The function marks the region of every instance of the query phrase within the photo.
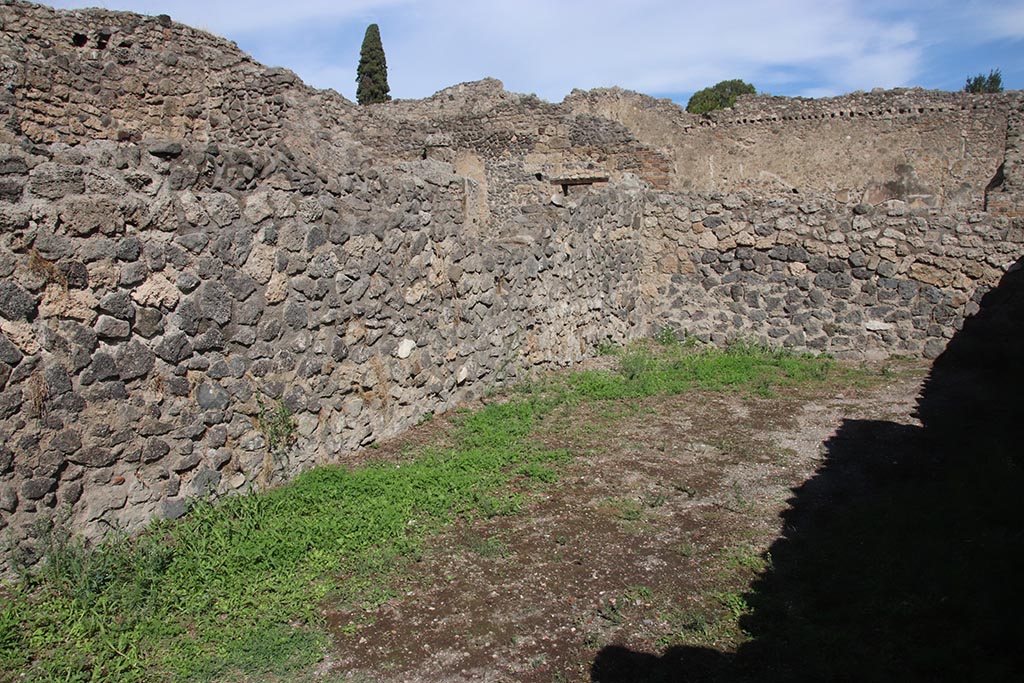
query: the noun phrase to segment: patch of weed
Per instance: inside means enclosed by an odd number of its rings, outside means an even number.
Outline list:
[[[768,568],[770,563],[770,555],[761,553],[755,549],[748,545],[741,545],[729,549],[725,554],[726,564],[729,568],[736,569],[743,569],[755,572],[761,572]]]
[[[615,598],[610,598],[602,601],[597,608],[597,615],[614,625],[619,625],[623,623],[625,618],[620,609]]]
[[[744,595],[736,591],[726,591],[717,594],[715,597],[729,612],[736,621],[749,612],[750,608]]]
[[[642,498],[642,503],[644,507],[653,509],[661,507],[667,502],[668,498],[666,494],[662,492],[651,492],[643,494]]]
[[[690,558],[696,553],[696,547],[691,541],[683,541],[676,544],[674,547],[676,553],[685,558]]]
[[[637,500],[630,498],[609,498],[602,502],[601,508],[608,514],[625,521],[639,521],[643,516],[643,509],[641,505]]]
[[[467,539],[467,544],[470,549],[479,556],[486,558],[495,559],[505,557],[508,553],[508,549],[504,542],[497,536],[484,537],[474,534],[470,534]]]
[[[271,408],[268,408],[258,401],[258,413],[256,419],[256,427],[263,434],[269,450],[274,453],[279,453],[285,450],[293,444],[296,438],[297,426],[291,411],[283,400],[277,400]]]
[[[659,647],[668,647],[673,645],[693,643],[705,643],[713,639],[713,631],[711,623],[703,612],[696,610],[685,610],[673,609],[660,616],[666,623],[670,631],[658,640]]]
[[[531,480],[544,483],[552,483],[558,479],[558,472],[549,466],[531,462],[521,466],[516,471],[516,473],[522,475]]]
[[[676,394],[695,388],[716,390],[735,389],[762,396],[772,396],[779,388],[823,383],[833,375],[835,362],[828,357],[799,354],[754,343],[739,341],[724,349],[709,347],[697,348],[695,344],[667,343],[668,335],[662,335],[661,342],[653,344],[635,343],[620,352],[618,366],[614,372],[586,371],[571,373],[567,379],[569,387],[582,398],[602,400]]]
[[[520,510],[522,503],[522,499],[520,495],[514,494],[496,495],[488,494],[479,494],[474,500],[474,508],[477,514],[486,519],[502,516],[510,516],[516,514]]]
[[[653,338],[655,342],[664,346],[669,346],[674,345],[679,342],[676,330],[667,324],[659,329]]]
[[[668,631],[656,641],[660,647],[683,645],[711,646],[718,648],[734,646],[738,642],[742,641],[744,637],[738,621],[751,610],[742,594],[734,591],[723,591],[709,596],[711,603],[683,609],[673,607],[659,616]]]
[[[67,278],[59,268],[56,262],[49,260],[42,256],[36,248],[33,247],[28,250],[28,256],[27,267],[30,273],[41,279],[45,285],[54,284],[58,285],[66,291],[68,287]]]
[[[649,587],[645,585],[637,585],[629,588],[623,597],[627,600],[636,604],[650,601],[654,598],[653,590]]]

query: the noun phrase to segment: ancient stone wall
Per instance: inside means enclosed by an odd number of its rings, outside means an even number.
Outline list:
[[[608,118],[574,113],[561,106],[542,101],[535,96],[508,93],[495,78],[454,86],[423,100],[395,102],[366,110],[368,115],[361,119],[359,138],[383,154],[399,158],[419,158],[423,156],[479,166],[485,175],[475,178],[484,188],[488,201],[486,219],[492,235],[518,229],[520,206],[548,204],[552,193],[561,192],[558,179],[599,176],[617,180],[629,173],[657,187],[668,187],[670,162],[663,154],[641,143],[621,124]]]
[[[667,326],[717,343],[741,337],[847,357],[937,353],[1022,251],[1020,105],[1017,94],[978,100],[955,94],[890,93],[815,102],[752,98],[733,110],[697,120],[670,103],[616,90],[574,94],[562,106],[507,92],[493,79],[449,88],[424,101],[357,107],[335,93],[311,90],[287,71],[259,66],[228,42],[160,18],[102,11],[59,12],[16,0],[0,0],[0,530],[21,548],[31,547],[33,522],[60,512],[89,537],[184,513],[189,501],[272,485],[318,463],[341,462],[354,450],[538,368],[579,362],[601,342],[622,342]],[[790,155],[792,178],[764,183],[766,149]],[[891,187],[885,184],[890,151],[913,161]],[[694,170],[712,162],[725,174]],[[874,149],[878,135],[892,147]]]
[[[152,17],[102,10],[58,11],[18,0],[0,0],[0,144],[80,144],[93,140],[130,141],[179,140],[208,145],[210,156],[182,173],[197,174],[214,187],[241,192],[263,182],[284,190],[297,189],[309,194],[326,190],[338,192],[337,178],[365,161],[369,155],[352,144],[351,129],[357,126],[359,108],[334,93],[317,91],[304,85],[291,71],[259,65],[231,42],[171,21],[169,17]]]
[[[578,361],[601,340],[623,341],[642,315],[637,305],[639,245],[629,234],[641,204],[610,192],[598,221],[558,215],[537,216],[530,230],[486,246],[464,229],[463,182],[447,165],[426,161],[388,172],[367,168],[342,177],[344,192],[307,195],[260,186],[242,196],[183,181],[181,171],[202,162],[207,148],[95,142],[69,148],[1,149],[3,179],[22,186],[19,201],[0,204],[0,386],[0,506],[5,524],[23,530],[39,512],[66,507],[76,528],[95,535],[110,525],[130,528],[153,516],[178,516],[190,499],[266,486],[406,428],[429,411],[443,411],[537,365]],[[272,444],[275,413],[282,405],[294,417],[296,442]]]
[[[708,192],[747,189],[758,192],[813,190],[846,203],[879,203],[893,198],[909,202],[912,206],[954,210],[984,209],[985,193],[1005,159],[1008,114],[1020,106],[1020,94],[978,95],[910,89],[864,93],[812,100],[763,96],[742,96],[735,107],[701,116],[690,115],[674,104],[614,89],[572,94],[564,104],[572,110],[610,117],[623,123],[642,143],[670,154],[674,162],[672,189]]]
[[[1008,113],[1004,161],[996,176],[986,189],[985,210],[1000,215],[1018,218],[1024,216],[1024,98]]]
[[[21,3],[6,3],[3,21],[6,128],[39,143],[136,138],[144,134],[180,138],[188,137],[198,142],[212,141],[222,129],[259,145],[272,138],[265,129],[255,126],[251,110],[265,109],[269,115],[280,116],[285,104],[278,95],[295,81],[293,74],[268,72],[229,43],[161,18],[105,11],[55,12]],[[247,97],[245,81],[252,83],[254,98]]]
[[[910,207],[905,201],[891,200],[878,207],[862,204],[852,207],[824,198],[758,197],[744,192],[710,196],[653,193],[645,205],[645,253],[656,256],[644,276],[645,294],[652,302],[651,320],[719,344],[738,337],[847,358],[884,357],[895,353],[935,358],[967,317],[977,312],[980,299],[1024,252],[1024,225],[982,212],[940,214]]]

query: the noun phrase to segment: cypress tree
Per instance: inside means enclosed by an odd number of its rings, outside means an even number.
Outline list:
[[[387,69],[385,56],[380,37],[379,29],[377,24],[370,24],[366,30],[361,49],[356,79],[358,85],[356,96],[357,101],[360,105],[384,102],[391,100],[387,80]]]

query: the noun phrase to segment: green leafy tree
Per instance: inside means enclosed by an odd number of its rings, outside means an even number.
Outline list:
[[[693,94],[686,107],[687,111],[696,114],[703,114],[718,109],[732,107],[740,94],[756,94],[754,86],[738,79],[722,81],[711,87],[700,90]]]
[[[391,100],[390,89],[387,80],[387,70],[385,54],[381,41],[378,24],[370,24],[366,30],[361,49],[356,79],[357,85],[356,99],[359,104],[371,104],[385,102]]]
[[[1003,91],[1000,69],[990,70],[988,77],[981,73],[973,77],[968,77],[964,89],[967,93],[997,93]]]

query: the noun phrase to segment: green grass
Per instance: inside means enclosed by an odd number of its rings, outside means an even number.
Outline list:
[[[837,370],[836,364],[828,357],[792,353],[743,342],[736,343],[723,350],[711,347],[696,350],[689,345],[663,342],[656,345],[638,344],[622,349],[619,354],[619,366],[616,372],[586,371],[571,373],[568,377],[568,386],[583,397],[606,400],[677,394],[697,388],[715,390],[737,390],[769,397],[778,389],[808,383],[820,383],[830,378]]]
[[[54,526],[44,560],[18,583],[5,587],[0,602],[0,680],[83,681],[230,680],[267,674],[284,677],[319,660],[328,642],[320,607],[327,601],[374,609],[390,597],[395,575],[418,556],[425,540],[455,519],[517,514],[522,500],[509,484],[551,485],[569,454],[540,448],[530,437],[538,421],[555,408],[590,400],[618,399],[682,392],[695,387],[760,392],[828,378],[832,361],[747,346],[694,350],[665,338],[661,344],[635,346],[619,352],[619,368],[612,372],[577,372],[534,383],[512,392],[508,401],[460,415],[453,448],[428,449],[404,464],[380,463],[353,470],[328,466],[306,473],[284,487],[214,503],[197,503],[181,521],[155,523],[136,539],[117,537],[93,547]],[[281,412],[267,418],[282,442],[290,435],[291,417]],[[624,519],[643,515],[639,502],[629,500],[611,508]]]

